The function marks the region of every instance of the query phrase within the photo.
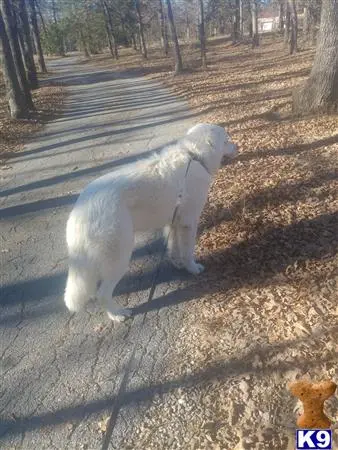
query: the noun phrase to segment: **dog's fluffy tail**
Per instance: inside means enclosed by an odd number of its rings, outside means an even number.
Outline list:
[[[84,269],[80,270],[70,264],[68,275],[65,292],[64,301],[68,309],[72,312],[76,312],[83,308],[88,301],[95,295],[96,285],[95,281],[92,278]]]

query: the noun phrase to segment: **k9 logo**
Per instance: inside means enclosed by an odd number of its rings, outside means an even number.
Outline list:
[[[296,430],[296,449],[299,450],[309,449],[316,450],[332,450],[332,430]]]

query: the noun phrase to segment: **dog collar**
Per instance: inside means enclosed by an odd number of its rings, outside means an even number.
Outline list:
[[[208,174],[212,176],[212,175],[202,159],[197,156],[192,152],[188,150],[187,152],[189,155],[191,159],[191,161],[195,161],[199,163],[208,173]]]

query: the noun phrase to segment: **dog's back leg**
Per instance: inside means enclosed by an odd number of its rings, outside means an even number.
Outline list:
[[[95,296],[97,276],[96,278],[95,268],[88,265],[84,265],[85,258],[83,259],[81,268],[77,267],[78,261],[73,260],[70,258],[69,268],[64,298],[64,301],[68,309],[73,312],[77,312],[84,307],[91,297]]]
[[[99,274],[102,281],[98,289],[96,296],[99,301],[103,304],[107,311],[109,318],[116,321],[122,321],[132,314],[130,310],[121,308],[113,297],[113,292],[116,286],[128,269],[131,256],[134,245],[134,236],[131,218],[127,211],[120,210],[119,222],[115,222],[114,232],[106,236],[106,241],[98,252],[97,258],[97,262],[99,269]]]
[[[106,309],[110,319],[116,321],[123,321],[131,315],[131,311],[120,307],[113,297],[113,293],[116,286],[127,271],[132,252],[133,244],[133,235],[129,243],[124,247],[123,252],[114,253],[108,257],[107,256],[101,260],[101,268],[100,272],[102,281],[96,295],[97,299],[103,304]]]
[[[120,322],[124,321],[127,317],[131,316],[131,309],[122,308],[116,301],[113,297],[113,292],[119,280],[120,279],[105,279],[101,284],[98,290],[97,295],[98,300],[103,303],[107,311],[108,316],[111,320]]]

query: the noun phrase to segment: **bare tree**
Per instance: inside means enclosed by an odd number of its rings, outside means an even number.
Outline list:
[[[25,57],[25,47],[23,30],[20,24],[18,16],[15,12],[15,10],[13,7],[13,13],[14,19],[17,24],[16,33],[18,39],[19,47],[20,45],[20,50],[25,69],[25,73],[27,74],[28,70],[27,61]]]
[[[233,35],[232,39],[234,43],[237,42],[238,42],[240,35],[240,0],[235,0],[235,7],[233,19]]]
[[[24,94],[21,89],[17,76],[15,65],[4,20],[2,14],[2,5],[1,3],[0,18],[0,36],[2,47],[2,58],[1,65],[3,69],[3,73],[8,101],[9,109],[11,117],[16,119],[28,117],[29,109]]]
[[[249,0],[248,3],[248,10],[249,14],[248,21],[248,33],[250,38],[252,39],[253,37],[253,29],[252,12],[252,0]]]
[[[258,47],[259,45],[259,40],[258,21],[258,7],[257,0],[251,0],[251,5],[252,25],[253,34],[252,39],[252,43],[253,47]]]
[[[317,44],[316,53],[310,76],[305,85],[300,91],[294,93],[294,112],[298,114],[303,114],[321,112],[338,112],[338,0],[323,0],[319,35]]]
[[[110,9],[106,0],[101,0],[101,4],[104,14],[106,23],[106,27],[108,36],[108,40],[112,56],[116,59],[120,58],[119,57],[118,50],[117,41],[115,37],[114,28],[112,17]]]
[[[203,0],[199,0],[200,10],[200,23],[199,27],[200,43],[201,54],[202,68],[205,69],[207,68],[206,49],[206,41],[205,26],[204,7]]]
[[[51,7],[52,5],[52,11],[54,24],[57,24],[58,23],[57,16],[55,1],[56,0],[52,0],[51,3],[52,3]]]
[[[290,54],[297,52],[297,48],[298,26],[298,19],[297,14],[296,1],[294,0],[288,0],[288,8],[290,12],[290,23],[291,27],[290,40]]]
[[[291,13],[288,0],[283,0],[281,1],[285,1],[285,22],[284,39],[284,43],[285,47],[290,44],[290,39],[291,19]]]
[[[25,97],[25,101],[29,109],[33,110],[34,106],[31,95],[30,88],[27,78],[21,52],[19,41],[18,29],[18,25],[12,8],[12,3],[8,0],[0,0],[0,11],[2,15],[12,55],[17,78],[20,86],[20,88]]]
[[[168,14],[168,19],[170,24],[172,39],[174,44],[175,64],[175,74],[180,74],[183,70],[183,66],[181,54],[177,36],[175,24],[174,19],[171,2],[170,0],[166,0],[167,4]]]
[[[35,0],[36,4],[36,7],[37,11],[42,27],[44,33],[46,34],[47,32],[46,24],[41,11],[40,4],[39,0]]]
[[[131,35],[132,45],[133,45],[133,49],[136,51],[138,50],[137,45],[135,34],[134,31]]]
[[[148,55],[147,54],[147,50],[144,33],[144,27],[142,19],[141,8],[139,0],[135,0],[135,6],[138,20],[139,32],[140,36],[142,53],[144,58],[147,59]]]
[[[54,25],[56,25],[55,30],[57,34],[59,45],[58,55],[61,56],[65,56],[65,51],[64,40],[62,34],[62,33],[59,27],[59,23],[57,7],[55,1],[56,0],[51,0],[51,5],[48,6],[50,7],[51,6],[52,13]]]
[[[308,4],[305,4],[303,12],[304,19],[303,17],[303,35],[306,40],[309,34],[310,24],[310,19],[309,8]]]
[[[279,0],[279,22],[278,26],[279,28],[279,32],[282,33],[284,29],[284,21],[285,5],[284,0]]]
[[[80,27],[79,32],[79,38],[80,44],[84,53],[84,54],[86,58],[90,58],[90,53],[88,47],[87,42],[84,35],[82,27]]]
[[[321,0],[307,0],[304,6],[304,15],[303,36],[304,40],[312,44],[315,44],[316,34],[316,28],[318,25],[320,20]]]
[[[244,0],[240,0],[239,3],[239,11],[240,23],[239,32],[242,39],[244,35]]]
[[[40,37],[40,33],[37,20],[36,1],[37,0],[29,0],[30,11],[30,15],[33,33],[35,45],[38,57],[39,67],[40,72],[45,73],[47,73],[47,70],[44,58]]]
[[[107,40],[109,49],[112,56],[114,58],[115,56],[113,42],[112,38],[113,39],[111,34],[109,25],[108,20],[105,13],[104,12],[104,17],[106,32]]]
[[[162,42],[165,55],[167,56],[169,51],[169,47],[168,34],[166,19],[162,2],[162,0],[159,0],[159,13],[161,32]]]
[[[21,23],[21,27],[23,35],[23,54],[27,71],[27,76],[31,89],[36,89],[38,86],[38,81],[36,69],[34,60],[33,51],[33,46],[31,37],[30,28],[26,4],[25,0],[18,0],[18,7],[19,15]]]
[[[187,2],[185,5],[185,20],[186,36],[186,40],[189,42],[191,38],[191,18],[189,17],[189,13],[187,5]]]

